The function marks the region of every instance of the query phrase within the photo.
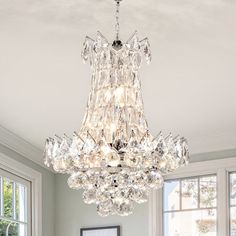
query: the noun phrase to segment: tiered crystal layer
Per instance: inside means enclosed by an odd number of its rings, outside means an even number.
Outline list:
[[[141,85],[139,75],[139,70],[143,56],[148,63],[152,60],[148,39],[139,40],[136,33],[120,48],[114,47],[98,32],[96,41],[86,37],[82,54],[83,61],[89,62],[93,72],[92,79],[92,86],[83,123],[80,131],[71,138],[66,136],[47,139],[45,151],[45,164],[53,167],[56,172],[71,174],[67,182],[72,189],[84,189],[83,197],[86,204],[94,203],[98,205],[97,210],[102,217],[111,214],[128,215],[133,212],[133,202],[142,203],[147,201],[149,191],[153,188],[161,188],[163,183],[162,174],[170,172],[188,163],[189,156],[186,139],[178,137],[173,138],[171,134],[164,138],[161,132],[155,139],[149,132],[147,122],[144,115],[143,102],[141,92]]]

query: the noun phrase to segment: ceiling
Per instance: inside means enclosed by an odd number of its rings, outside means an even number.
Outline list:
[[[148,66],[144,64],[141,71],[145,109],[151,132],[158,133],[160,129],[167,133],[181,134],[188,138],[191,154],[236,148],[236,13],[236,0],[123,0],[121,8],[121,39],[126,40],[136,28],[141,38],[147,35],[152,45],[153,62]],[[83,65],[80,54],[84,38],[87,34],[94,38],[98,29],[112,42],[114,36],[114,0],[0,0],[0,124],[42,150],[45,138],[56,134],[70,133],[79,129],[84,112],[90,85],[91,70],[87,65]]]

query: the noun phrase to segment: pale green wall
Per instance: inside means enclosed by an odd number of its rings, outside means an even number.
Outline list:
[[[104,218],[97,215],[95,205],[88,205],[83,203],[82,196],[82,191],[78,191],[69,189],[67,182],[67,177],[62,175],[57,174],[56,177],[56,191],[57,195],[56,202],[56,211],[55,236],[79,236],[79,231],[80,227],[89,226],[97,226],[122,225],[122,235],[127,236],[146,236],[148,233],[148,204],[136,205],[133,215],[126,217],[117,217],[113,216]]]
[[[110,217],[102,218],[97,215],[95,205],[87,205],[83,203],[82,196],[82,191],[78,191],[69,189],[67,182],[67,176],[62,175],[58,174],[56,177],[56,206],[55,210],[56,214],[55,223],[55,236],[79,236],[79,231],[80,227],[97,226],[121,225],[122,236],[148,236],[148,204],[136,205],[133,215],[126,217]],[[195,162],[202,161],[232,157],[236,156],[236,149],[232,150],[229,150],[217,152],[207,153],[196,155],[191,156],[191,162]]]
[[[122,236],[148,236],[148,203],[139,205],[136,205],[133,215],[126,217],[115,217],[115,216],[104,218],[98,216],[96,212],[96,205],[87,205],[83,203],[82,196],[82,191],[77,191],[69,189],[67,182],[67,176],[59,174],[55,175],[47,170],[9,149],[1,145],[0,146],[0,152],[42,173],[43,201],[43,207],[42,211],[43,215],[43,236],[79,236],[79,230],[81,227],[98,226],[121,225],[121,230]],[[224,158],[236,156],[236,149],[224,151],[200,154],[191,156],[191,161],[193,162]]]
[[[42,174],[42,218],[43,229],[42,230],[43,236],[55,236],[54,232],[55,206],[55,175],[51,172],[42,167],[27,159],[13,151],[0,144],[0,152],[24,164],[34,169]]]
[[[193,155],[191,157],[191,162],[196,162],[212,160],[223,159],[225,158],[236,157],[236,149],[227,149],[229,150],[225,150],[212,152],[205,153]]]

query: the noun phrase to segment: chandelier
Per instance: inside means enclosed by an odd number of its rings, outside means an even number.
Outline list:
[[[116,38],[112,44],[98,31],[96,41],[87,36],[83,46],[82,57],[85,62],[89,62],[92,72],[92,83],[84,119],[80,131],[74,133],[72,138],[67,136],[50,138],[46,139],[45,154],[45,164],[52,167],[56,172],[69,174],[68,184],[71,189],[84,189],[83,196],[84,202],[88,204],[96,203],[98,215],[105,216],[116,214],[123,216],[131,214],[135,203],[143,203],[147,201],[149,193],[152,189],[157,189],[163,187],[163,179],[162,175],[171,172],[188,163],[189,159],[188,147],[185,137],[174,137],[170,134],[165,138],[161,132],[155,137],[150,134],[144,113],[139,70],[143,58],[148,64],[151,60],[150,46],[148,39],[139,40],[136,31],[125,44],[119,39],[119,12],[120,0],[116,0]]]

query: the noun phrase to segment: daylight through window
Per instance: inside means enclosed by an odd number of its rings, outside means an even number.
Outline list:
[[[30,228],[29,230],[30,224],[30,215],[29,213],[30,199],[29,195],[30,191],[30,182],[23,179],[10,173],[0,169],[0,236],[29,236]]]
[[[232,236],[236,236],[236,172],[232,172],[234,173],[230,173],[230,205],[230,235]]]
[[[163,196],[164,202],[163,210],[164,218],[164,236],[216,236],[217,234],[217,182],[216,184],[217,179],[216,175],[209,175],[203,176],[196,177],[165,181],[164,188]]]

